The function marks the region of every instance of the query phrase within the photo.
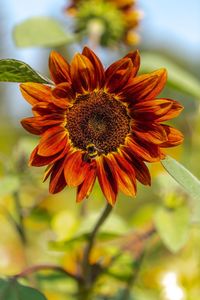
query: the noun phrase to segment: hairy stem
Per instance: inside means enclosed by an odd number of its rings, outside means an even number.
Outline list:
[[[107,204],[104,210],[100,216],[96,224],[90,234],[88,239],[88,243],[86,246],[84,253],[82,265],[83,275],[82,273],[83,277],[84,280],[82,285],[80,287],[79,285],[79,290],[81,293],[85,293],[85,296],[83,296],[85,300],[89,298],[90,291],[89,293],[89,291],[92,286],[94,279],[92,275],[90,262],[90,258],[91,252],[93,248],[97,234],[101,226],[105,221],[111,212],[112,210],[112,206],[109,204]]]

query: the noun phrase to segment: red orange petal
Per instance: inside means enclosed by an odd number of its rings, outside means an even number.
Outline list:
[[[37,103],[37,104],[33,106],[32,110],[34,115],[37,116],[42,116],[52,114],[60,115],[62,118],[63,114],[63,109],[59,108],[52,103],[42,102],[41,102]]]
[[[123,99],[129,103],[133,103],[137,102],[141,100],[149,99],[149,100],[153,99],[161,92],[165,85],[166,84],[167,74],[165,69],[161,69],[151,73],[138,76],[128,83],[128,85],[123,88],[120,94],[121,98]]]
[[[115,170],[117,183],[120,190],[124,193],[129,196],[135,196],[136,192],[136,183],[135,172],[132,166],[126,160],[126,166],[129,165],[128,172],[126,167],[125,169],[124,166],[123,162],[125,159],[121,155],[117,154],[112,154],[114,155],[110,155],[109,158],[108,163],[112,164]]]
[[[60,115],[56,115],[50,114],[51,115],[32,117],[26,118],[21,120],[21,123],[24,128],[29,132],[33,134],[39,135],[43,133],[50,127],[53,126],[57,125],[62,124],[64,120],[63,119]]]
[[[161,144],[160,147],[173,147],[179,145],[183,142],[184,138],[183,134],[179,131],[179,130],[167,125],[162,125],[162,126],[166,133],[167,137],[167,141]]]
[[[31,154],[29,162],[29,165],[38,167],[47,165],[51,163],[53,163],[65,156],[69,150],[70,147],[69,144],[66,144],[65,148],[59,152],[53,155],[47,156],[42,156],[38,154],[38,146],[35,148]]]
[[[167,99],[171,101],[172,105],[169,111],[164,114],[164,115],[159,117],[157,120],[159,122],[163,122],[169,120],[178,116],[183,109],[183,106],[178,102],[174,100],[169,99]]]
[[[149,121],[153,121],[158,119],[163,116],[171,110],[169,109],[171,109],[173,102],[167,99],[157,99],[153,100],[143,101],[130,106],[129,111],[130,116],[134,118],[135,119]]]
[[[78,186],[77,191],[77,196],[76,201],[79,202],[88,197],[89,197],[90,194],[93,188],[96,178],[96,164],[91,164],[90,169],[89,169],[87,174],[83,182]]]
[[[51,156],[63,150],[66,145],[68,141],[67,132],[64,127],[56,126],[47,130],[42,136],[38,146],[38,154],[42,156]]]
[[[61,83],[56,86],[52,91],[52,102],[57,106],[63,109],[65,109],[71,105],[75,100],[75,94],[71,86],[71,84],[64,82],[66,83]]]
[[[91,91],[97,87],[98,86],[94,76],[95,72],[94,68],[91,62],[87,57],[83,55],[78,53],[74,57],[71,63],[71,73],[73,86],[74,90],[78,93],[83,93],[87,91]]]
[[[34,105],[38,103],[39,102],[51,102],[51,89],[50,87],[43,84],[37,83],[28,82],[26,83],[20,84],[20,89],[23,96],[31,105]]]
[[[139,69],[140,65],[140,55],[138,50],[136,50],[136,51],[128,53],[124,58],[130,58],[132,62],[133,66],[132,67],[132,72],[131,76],[134,77],[135,77]]]
[[[106,79],[105,84],[105,88],[108,92],[112,93],[116,92],[115,93],[123,88],[127,83],[132,74],[132,62],[130,58],[124,58],[116,62],[109,66],[105,73]]]
[[[65,179],[63,171],[64,165],[64,160],[61,159],[61,160],[55,163],[53,168],[52,171],[50,179],[49,190],[50,193],[54,194],[59,192],[67,185]]]
[[[82,54],[88,58],[92,64],[94,68],[95,72],[95,79],[97,87],[97,88],[101,88],[103,86],[105,78],[105,75],[103,66],[101,62],[94,52],[90,49],[88,47],[84,47]]]
[[[49,62],[49,67],[51,76],[54,82],[57,84],[64,82],[71,82],[70,73],[70,66],[67,62],[63,57],[62,55],[55,51],[53,51],[50,53]]]
[[[84,162],[83,159],[83,155],[81,151],[77,150],[68,154],[67,160],[66,160],[64,168],[64,174],[66,181],[69,186],[77,186],[81,184],[84,180],[86,177],[89,170],[89,163]]]
[[[166,141],[167,141],[167,136],[165,131],[161,125],[157,123],[153,123],[144,121],[133,121],[131,127],[131,128],[133,135],[136,135],[139,139],[155,144],[161,144]]]
[[[135,138],[128,137],[126,140],[126,149],[130,149],[131,152],[138,157],[143,160],[148,162],[152,162],[159,161],[161,158],[162,160],[162,153],[159,148],[159,146],[152,143],[144,142]]]
[[[126,159],[130,162],[133,167],[135,171],[135,175],[137,180],[139,181],[144,185],[151,185],[151,178],[150,173],[146,165],[143,161],[139,159],[130,151],[126,149],[126,151],[122,151],[123,154]]]
[[[99,183],[105,197],[109,204],[114,205],[115,201],[116,203],[116,198],[118,190],[114,169],[108,164],[107,159],[106,157],[102,156],[100,156],[97,160],[97,174]]]

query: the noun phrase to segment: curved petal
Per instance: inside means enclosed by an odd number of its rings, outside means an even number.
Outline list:
[[[137,102],[141,100],[149,99],[149,100],[153,99],[161,92],[164,87],[166,83],[167,75],[167,73],[165,69],[162,69],[155,71],[148,74],[144,74],[136,77],[126,86],[121,91],[120,95],[124,101],[125,101],[131,104]]]
[[[139,140],[140,139],[154,144],[162,144],[162,143],[167,141],[167,136],[165,131],[161,125],[157,123],[146,122],[146,121],[141,122],[137,121],[133,121],[131,125],[132,134],[137,136]]]
[[[132,74],[132,66],[133,68],[132,62],[130,58],[124,58],[114,63],[109,66],[105,73],[106,79],[105,84],[105,88],[108,92],[112,93],[116,92],[115,93],[123,88],[127,83]]]
[[[70,66],[67,62],[63,57],[62,55],[55,51],[53,51],[50,53],[49,60],[49,67],[51,76],[53,81],[57,84],[64,82],[71,82],[70,73]]]
[[[68,142],[67,132],[64,127],[56,126],[47,130],[42,136],[38,146],[38,154],[42,156],[51,156],[59,152],[64,149],[64,148]]]
[[[48,178],[52,172],[53,171],[54,163],[49,164],[46,168],[45,171],[43,178],[43,182],[45,182]]]
[[[59,83],[52,91],[52,102],[57,106],[63,109],[65,109],[70,106],[71,106],[74,101],[75,103],[75,94],[71,86],[71,84],[67,83]]]
[[[79,150],[72,152],[69,154],[65,163],[64,169],[64,173],[65,179],[68,185],[71,186],[77,186],[81,184],[85,179],[88,173],[89,169],[89,163],[84,162],[83,159],[83,155],[81,151]]]
[[[46,131],[49,127],[61,124],[63,123],[64,119],[62,116],[58,115],[50,114],[51,115],[44,116],[40,116],[25,118],[21,120],[21,123],[24,129],[25,129],[29,132],[36,135],[40,135]]]
[[[93,188],[96,178],[96,164],[91,164],[87,174],[83,182],[78,186],[77,191],[77,196],[76,201],[79,202],[86,198],[88,198]]]
[[[54,163],[55,162],[65,156],[68,152],[70,148],[69,142],[68,144],[66,144],[65,148],[59,152],[53,155],[49,156],[42,156],[38,154],[38,146],[35,148],[31,154],[29,161],[29,165],[37,167],[39,167]]]
[[[166,99],[171,101],[172,105],[169,111],[164,114],[164,115],[159,117],[156,121],[159,122],[163,122],[174,118],[178,116],[183,109],[184,107],[178,102],[174,100],[168,99]]]
[[[135,119],[135,118],[139,120],[152,121],[156,120],[163,116],[170,111],[171,108],[173,104],[173,102],[167,99],[157,99],[153,100],[143,101],[130,106],[129,109],[129,113],[131,117]]]
[[[136,181],[134,168],[130,165],[128,161],[126,161],[124,157],[121,155],[117,153],[116,154],[110,155],[109,158],[108,163],[110,162],[114,167],[115,170],[117,183],[120,190],[125,194],[132,197],[136,195]]]
[[[38,103],[32,107],[33,114],[36,116],[43,116],[51,114],[56,114],[61,116],[62,118],[63,114],[63,109],[61,109],[56,106],[52,103],[42,102],[40,102]]]
[[[128,137],[126,140],[126,146],[124,146],[124,149],[126,151],[125,149],[130,149],[131,152],[139,158],[145,161],[149,162],[153,162],[158,161],[163,158],[163,155],[159,148],[159,146],[154,144],[142,141],[132,137]]]
[[[116,198],[118,190],[115,173],[113,167],[110,166],[110,164],[108,164],[107,159],[106,157],[102,155],[96,160],[97,164],[97,175],[99,183],[105,197],[109,204],[114,205],[115,201],[116,203]]]
[[[49,192],[53,194],[60,192],[67,184],[66,183],[63,170],[64,166],[64,162],[65,163],[63,159],[61,159],[61,160],[55,163],[53,168],[52,171],[50,179],[49,188]]]
[[[23,96],[27,101],[28,102],[32,105],[38,104],[38,102],[51,102],[51,89],[50,87],[43,84],[37,83],[28,82],[26,83],[20,84],[20,89]]]
[[[95,82],[96,88],[101,88],[103,86],[105,78],[104,68],[100,60],[92,50],[87,47],[84,47],[82,54],[88,58],[92,64],[94,68],[95,72],[94,77],[95,75]]]
[[[133,167],[135,171],[135,175],[137,180],[139,181],[144,185],[151,185],[151,178],[149,170],[145,163],[141,160],[134,156],[132,152],[127,149],[124,151],[122,151],[122,152],[126,159],[130,162]]]
[[[97,83],[95,81],[95,75],[94,77],[95,72],[94,68],[91,62],[87,57],[83,55],[78,53],[74,57],[71,63],[71,74],[73,87],[76,92],[81,94],[87,91],[91,91],[95,88],[97,87]]]
[[[170,126],[166,125],[162,125],[162,126],[166,133],[167,137],[167,141],[161,144],[160,147],[173,147],[179,145],[183,142],[184,138],[183,134],[178,130]]]
[[[140,65],[140,55],[138,50],[136,50],[136,51],[128,53],[125,57],[124,55],[124,58],[130,58],[132,62],[133,66],[132,67],[132,72],[131,76],[134,77],[135,77],[139,69]]]

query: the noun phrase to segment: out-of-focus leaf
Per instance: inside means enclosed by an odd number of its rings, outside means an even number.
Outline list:
[[[163,166],[172,177],[187,191],[191,198],[193,200],[191,204],[193,213],[192,216],[192,221],[196,222],[200,222],[200,181],[182,165],[174,159],[171,157],[167,156],[164,160],[161,161]]]
[[[65,241],[55,242],[50,242],[49,244],[50,248],[55,250],[62,251],[66,250],[70,247],[76,244],[76,243],[83,242],[89,239],[90,235],[89,233],[85,233],[78,235],[71,239]],[[99,232],[97,236],[97,240],[100,241],[108,241],[117,238],[121,237],[121,235],[114,232]]]
[[[0,300],[43,300],[47,300],[47,298],[38,291],[37,290],[20,284],[15,280],[14,279],[6,280],[0,279]]]
[[[3,82],[20,82],[18,83],[27,82],[35,82],[47,84],[51,84],[52,83],[49,79],[45,78],[38,73],[34,70],[27,64],[21,61],[13,59],[4,59],[0,60],[0,81]]]
[[[186,243],[188,236],[189,230],[188,232],[189,226],[189,211],[187,207],[185,206],[181,206],[181,207],[174,209],[173,210],[161,207],[156,212],[154,218],[155,225],[159,234],[159,235],[163,242],[170,251],[175,252],[179,251],[184,245]]]
[[[14,39],[17,46],[22,47],[31,47],[35,46],[50,47],[63,45],[69,43],[71,40],[70,36],[65,31],[59,23],[55,20],[51,18],[47,17],[35,17],[24,21],[15,27],[14,32]]]
[[[2,197],[11,194],[16,191],[18,190],[19,186],[19,181],[18,177],[10,175],[7,176],[2,178],[0,178],[0,197]]]
[[[200,82],[195,76],[183,69],[175,63],[164,56],[159,54],[149,53],[147,53],[143,52],[142,54],[141,52],[142,60],[141,71],[145,73],[146,72],[150,72],[156,70],[154,69],[162,68],[166,68],[168,72],[168,84],[174,88],[178,90],[193,96],[198,99],[200,100]]]

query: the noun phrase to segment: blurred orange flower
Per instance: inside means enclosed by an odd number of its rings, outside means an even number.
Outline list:
[[[38,146],[33,151],[30,158],[30,166],[41,166],[48,165],[45,173],[44,181],[50,176],[50,193],[56,193],[62,190],[66,185],[77,187],[77,202],[81,201],[91,193],[96,177],[109,204],[114,205],[119,190],[130,196],[134,196],[136,192],[136,179],[145,185],[150,185],[151,181],[149,171],[145,163],[159,161],[164,158],[163,148],[179,145],[183,140],[183,136],[177,129],[161,123],[177,116],[183,108],[177,101],[163,98],[156,98],[163,88],[166,82],[166,69],[161,69],[151,73],[137,76],[140,63],[140,57],[138,51],[132,52],[112,64],[105,70],[97,56],[86,46],[81,54],[76,54],[70,65],[61,55],[54,51],[51,52],[49,63],[50,73],[55,85],[51,86],[37,83],[21,83],[21,91],[24,97],[32,106],[34,117],[22,119],[22,126],[31,133],[41,136]]]
[[[103,44],[108,44],[110,43],[105,41],[111,39],[116,39],[116,42],[123,40],[126,44],[131,45],[137,44],[139,41],[139,36],[135,31],[141,19],[143,14],[136,8],[136,0],[96,0],[98,1],[91,0],[87,1],[81,0],[71,0],[70,4],[66,8],[66,12],[71,15],[78,18],[78,24],[76,24],[76,30],[77,32],[81,31],[85,32],[89,23],[93,20],[98,19],[103,23],[105,22],[104,26],[105,30],[105,36],[103,39]],[[113,26],[113,30],[117,31],[116,27],[116,22],[120,23],[121,28],[115,38],[112,36],[113,32],[108,30],[108,26]],[[109,14],[106,19],[108,9],[109,13],[113,10],[113,15]],[[116,17],[114,20],[111,16]],[[110,24],[114,22],[115,24]]]

